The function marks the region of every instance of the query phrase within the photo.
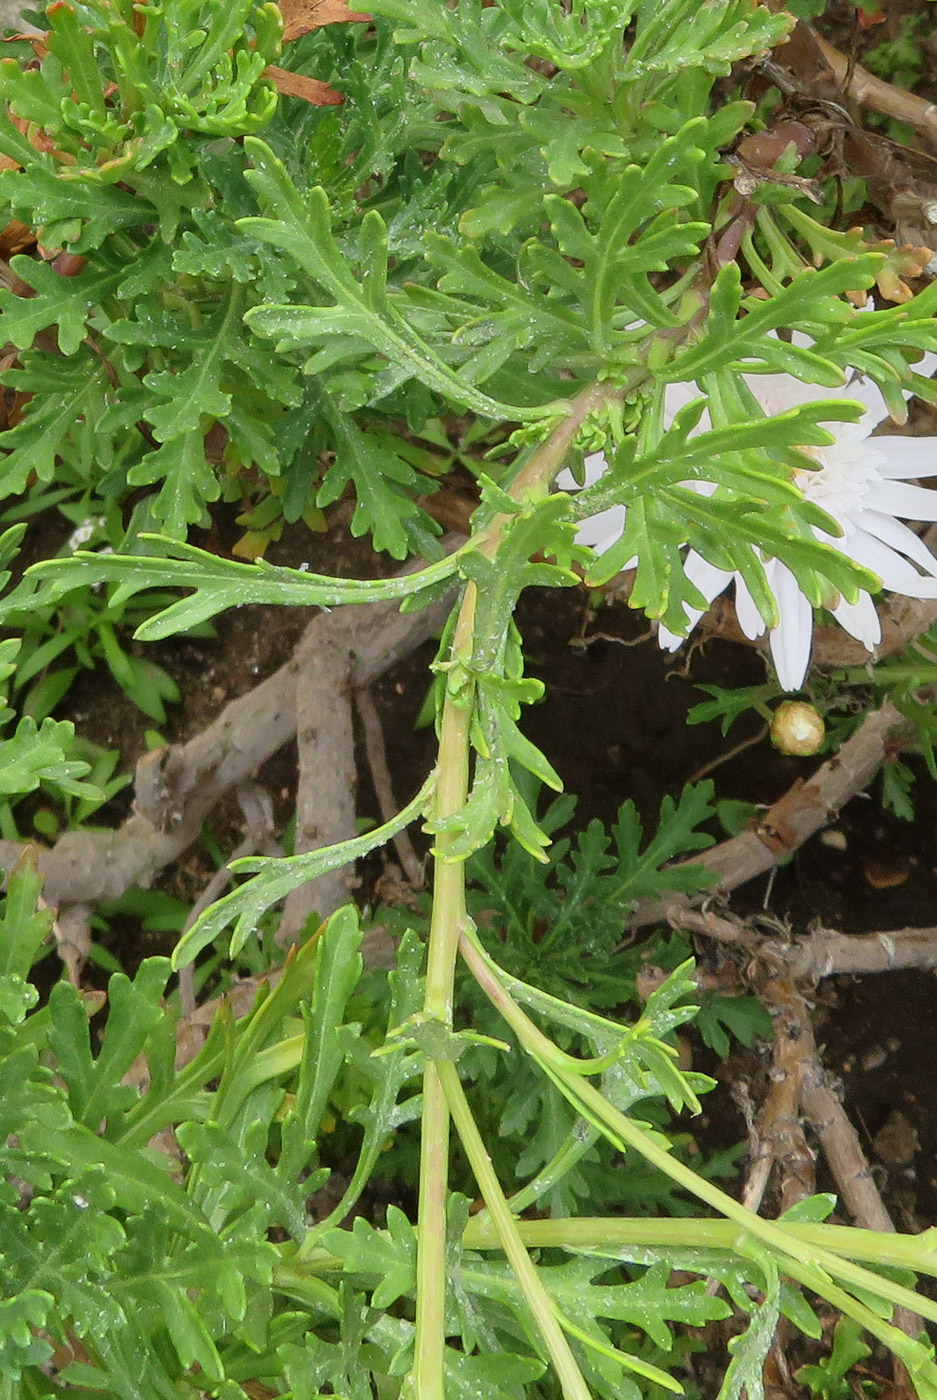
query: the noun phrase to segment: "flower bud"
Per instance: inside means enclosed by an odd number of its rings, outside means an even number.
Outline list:
[[[804,757],[816,754],[822,745],[825,735],[825,725],[822,717],[814,706],[802,701],[785,701],[780,704],[774,713],[771,725],[770,734],[775,747],[785,754]]]

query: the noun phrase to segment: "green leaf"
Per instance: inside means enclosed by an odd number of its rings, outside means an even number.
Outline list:
[[[387,1230],[377,1230],[361,1217],[356,1218],[351,1231],[339,1230],[328,1231],[322,1238],[323,1246],[343,1260],[346,1270],[370,1278],[377,1274],[378,1282],[373,1286],[372,1307],[389,1308],[398,1298],[414,1293],[416,1278],[416,1237],[412,1226],[399,1207],[390,1204],[387,1209]]]
[[[349,1119],[363,1128],[363,1137],[354,1171],[341,1199],[328,1216],[309,1231],[301,1248],[301,1255],[310,1255],[320,1243],[321,1233],[343,1220],[351,1210],[365,1188],[381,1156],[397,1129],[419,1117],[423,1097],[417,1093],[401,1099],[403,1088],[415,1079],[422,1079],[423,1061],[421,1056],[402,1052],[376,1055],[359,1035],[357,1027],[343,1026],[338,1033],[347,1062],[368,1092],[367,1102],[355,1104],[348,1112]],[[425,950],[422,941],[411,929],[404,933],[398,948],[396,969],[387,975],[391,993],[387,1016],[388,1032],[404,1024],[420,1010],[423,1000],[423,980],[420,975]]]
[[[724,1060],[729,1056],[731,1049],[729,1033],[744,1046],[752,1047],[757,1039],[770,1037],[772,1024],[769,1016],[757,998],[745,996],[738,997],[706,996],[699,1010],[695,1024],[705,1044]]]
[[[22,369],[8,371],[4,376],[4,384],[33,397],[25,406],[22,417],[15,427],[0,432],[0,452],[7,454],[0,458],[0,496],[24,493],[33,473],[43,482],[56,478],[59,454],[72,456],[66,445],[77,436],[78,425],[97,417],[100,412],[103,386],[101,370],[93,364],[90,353],[77,355],[67,362],[56,356],[35,351],[30,352]]]
[[[360,431],[348,415],[336,411],[323,396],[322,407],[335,439],[335,460],[327,470],[316,496],[316,505],[324,507],[339,499],[349,484],[354,482],[356,505],[350,531],[356,538],[370,531],[375,549],[387,551],[394,559],[406,559],[414,544],[407,524],[416,520],[438,529],[412,496],[420,489],[421,478],[403,458],[371,434]]]
[[[44,1365],[54,1353],[53,1345],[42,1333],[47,1331],[50,1318],[55,1306],[55,1300],[51,1293],[31,1287],[0,1301],[0,1376],[11,1381],[19,1381],[25,1369]]]
[[[882,260],[879,254],[866,254],[834,263],[819,270],[807,268],[777,294],[765,301],[753,301],[744,318],[737,319],[741,298],[741,275],[737,263],[727,263],[720,271],[712,287],[710,313],[698,342],[683,349],[660,373],[670,383],[698,381],[703,375],[730,367],[750,374],[761,365],[771,372],[792,373],[809,382],[837,387],[845,381],[841,368],[823,356],[769,336],[768,331],[814,324],[834,324],[853,314],[841,297],[842,293],[872,287]]]
[[[796,1379],[810,1390],[811,1394],[824,1400],[850,1400],[855,1392],[848,1379],[848,1372],[858,1363],[871,1355],[871,1348],[862,1341],[862,1329],[859,1323],[852,1319],[843,1317],[837,1322],[834,1332],[832,1353],[814,1365],[803,1365],[796,1373]]]
[[[207,1214],[226,1222],[230,1230],[237,1219],[253,1208],[253,1215],[247,1217],[254,1239],[258,1238],[258,1226],[262,1231],[276,1225],[286,1229],[294,1240],[301,1241],[307,1229],[306,1198],[321,1182],[321,1178],[308,1181],[286,1180],[267,1159],[269,1148],[269,1114],[280,1094],[272,1098],[254,1100],[258,1119],[235,1129],[229,1129],[214,1121],[203,1123],[191,1121],[179,1125],[176,1131],[180,1144],[190,1161],[198,1166],[198,1186]]]
[[[181,1364],[186,1368],[197,1366],[211,1384],[224,1380],[224,1367],[214,1342],[195,1305],[180,1288],[156,1277],[148,1284],[148,1289],[153,1295]]]
[[[496,1354],[477,1354],[469,1355],[447,1346],[445,1354],[445,1369],[447,1395],[451,1393],[455,1400],[525,1400],[530,1394],[530,1385],[540,1379],[546,1369],[543,1362],[533,1358],[499,1350]]]
[[[20,720],[13,736],[0,741],[0,795],[15,796],[30,793],[43,784],[75,796],[104,800],[96,785],[79,781],[91,768],[86,761],[69,757],[74,737],[74,725],[69,721],[56,721],[47,717],[39,727],[28,715]]]
[[[140,536],[154,551],[149,556],[122,556],[78,551],[69,559],[47,560],[29,570],[30,576],[49,580],[37,597],[29,596],[30,606],[42,606],[56,601],[80,584],[109,581],[121,584],[111,602],[117,607],[145,588],[188,587],[197,590],[192,597],[181,599],[147,619],[133,634],[140,640],[157,640],[183,632],[232,607],[248,603],[275,603],[325,607],[400,599],[453,577],[461,558],[455,553],[416,573],[371,581],[338,579],[271,565],[261,559],[249,564],[210,553],[169,538],[145,534]],[[12,611],[20,601],[14,593],[6,603]]]
[[[732,1313],[725,1300],[708,1295],[704,1280],[675,1287],[671,1287],[671,1271],[663,1263],[648,1270],[641,1278],[629,1283],[596,1283],[595,1278],[606,1273],[606,1261],[579,1258],[557,1268],[544,1270],[546,1286],[563,1313],[591,1332],[597,1318],[617,1319],[640,1327],[663,1352],[671,1351],[674,1339],[667,1322],[674,1322],[684,1326],[703,1326],[707,1322],[728,1317]]]
[[[170,970],[168,959],[153,958],[143,961],[133,982],[122,973],[113,974],[108,987],[109,1014],[98,1057],[92,1059],[86,1011],[78,993],[68,983],[58,983],[51,993],[52,1023],[48,1041],[58,1060],[59,1071],[68,1088],[70,1105],[75,1118],[96,1132],[103,1120],[113,1120],[137,1100],[138,1090],[121,1082],[164,1014],[161,999]]]
[[[547,0],[506,0],[503,11],[511,17],[517,30],[517,39],[509,41],[523,53],[529,51],[547,59],[562,70],[575,70],[592,64],[605,51],[616,33],[624,31],[630,21],[634,5],[628,0],[574,0],[568,10],[558,10]]]
[[[742,1334],[731,1339],[728,1345],[731,1359],[720,1394],[720,1400],[739,1400],[744,1395],[747,1400],[765,1400],[764,1383],[764,1364],[767,1353],[773,1342],[780,1314],[780,1282],[776,1263],[770,1253],[752,1239],[740,1240],[740,1252],[748,1254],[756,1261],[764,1281],[762,1300],[754,1305],[749,1326]]]
[[[57,173],[34,160],[26,171],[0,170],[0,201],[8,205],[17,217],[36,228],[44,247],[56,251],[67,241],[71,251],[83,253],[100,246],[103,241],[117,230],[159,221],[156,211],[143,196],[108,185],[71,179],[66,172]],[[45,81],[36,74],[38,88]],[[52,127],[58,126],[57,114]]]
[[[255,929],[261,914],[295,889],[329,870],[351,863],[379,847],[421,814],[435,785],[435,772],[411,801],[391,821],[341,845],[283,858],[246,858],[231,865],[234,870],[259,872],[241,887],[210,906],[180,940],[173,955],[173,966],[178,968],[193,960],[204,947],[233,923],[232,948],[240,949]]]
[[[54,916],[54,910],[38,907],[43,880],[39,872],[34,848],[28,847],[9,875],[6,895],[0,915],[0,976],[26,978],[51,929]]]
[[[744,57],[767,52],[782,42],[791,27],[791,19],[787,13],[773,14],[761,8],[753,8],[744,0],[729,0],[717,7],[687,6],[683,0],[669,0],[656,6],[641,5],[642,19],[636,39],[625,59],[626,81],[662,72],[680,77],[690,68],[699,66],[709,73],[720,75],[728,74],[731,64]]]
[[[152,425],[157,438],[163,443],[207,427],[202,419],[223,418],[231,406],[231,396],[222,390],[219,383],[226,358],[232,356],[234,336],[244,308],[244,295],[236,282],[230,292],[227,305],[219,316],[211,335],[196,345],[192,361],[183,372],[150,373],[143,382],[157,400],[146,409],[145,416]]]
[[[347,1053],[347,1047],[338,1036],[345,1019],[345,1008],[360,978],[363,963],[359,952],[362,936],[356,911],[349,905],[333,914],[318,937],[313,995],[310,1003],[303,1007],[304,1031],[303,1057],[293,1106],[283,1121],[279,1170],[288,1179],[297,1179],[314,1152],[328,1098]]]
[[[122,274],[119,269],[93,270],[87,269],[69,277],[57,273],[52,265],[18,254],[10,260],[10,268],[20,280],[35,290],[36,296],[17,295],[6,289],[0,289],[0,312],[7,338],[20,350],[29,349],[39,331],[56,326],[58,346],[64,356],[73,355],[88,334],[87,323],[93,307],[111,295]]]
[[[183,435],[173,436],[156,450],[145,454],[127,474],[128,483],[133,486],[141,486],[160,481],[163,485],[150,504],[153,518],[161,524],[171,539],[184,539],[187,526],[207,520],[205,507],[222,493],[215,469],[207,459],[202,432],[190,431]]]
[[[364,341],[399,368],[461,407],[497,419],[530,421],[553,414],[556,405],[532,409],[496,402],[456,376],[410,326],[388,297],[386,285],[386,232],[380,216],[373,210],[362,223],[362,270],[360,282],[353,276],[332,234],[328,195],[321,188],[312,190],[304,202],[281,163],[263,142],[248,139],[244,144],[255,164],[247,177],[278,219],[246,219],[242,224],[251,234],[285,250],[336,299],[334,307],[258,307],[248,313],[247,321],[258,333],[278,339],[278,350],[313,345],[325,336],[345,335]]]

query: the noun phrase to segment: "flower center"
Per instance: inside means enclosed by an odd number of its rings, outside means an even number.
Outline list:
[[[816,471],[797,471],[794,478],[804,495],[836,518],[864,509],[864,499],[870,490],[882,482],[881,466],[885,460],[884,455],[862,431],[860,425],[848,425],[838,433],[836,441],[830,446],[802,449],[817,460]]]

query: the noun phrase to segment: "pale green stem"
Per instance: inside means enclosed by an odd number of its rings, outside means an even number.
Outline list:
[[[449,1114],[436,1065],[428,1059],[424,1073],[424,1103],[422,1125],[415,1349],[411,1383],[415,1400],[444,1400],[445,1311],[446,1301],[445,1242],[448,1175]],[[471,673],[477,593],[474,583],[467,584],[454,635],[441,723],[435,813],[437,820],[455,815],[468,800],[470,727],[474,704],[474,684]],[[447,860],[446,851],[457,835],[439,831],[436,842],[433,906],[430,927],[424,1014],[451,1025],[454,974],[460,936],[468,926],[465,899],[464,862]],[[531,457],[512,484],[511,495],[520,503],[530,491],[548,489],[587,415],[605,401],[621,395],[621,391],[595,384],[577,397],[568,416]],[[479,539],[480,549],[493,558],[508,516],[497,516]]]
[[[428,1058],[424,1070],[417,1264],[416,1322],[413,1385],[416,1400],[444,1400],[444,1367],[446,1290],[445,1257],[449,1132],[449,1113],[436,1064]],[[438,834],[433,903],[430,930],[424,1013],[451,1024],[453,979],[458,940],[466,919],[463,863],[445,861],[445,850],[454,838],[449,833]],[[475,690],[466,669],[455,677],[457,693],[447,692],[441,724],[436,817],[448,817],[464,806],[468,788],[469,729]],[[454,667],[471,654],[476,598],[475,584],[469,584],[461,607],[453,645]]]
[[[738,1226],[729,1220],[691,1217],[582,1217],[567,1219],[514,1219],[519,1236],[527,1249],[560,1248],[626,1258],[628,1250],[678,1253],[682,1250],[731,1250],[738,1238]],[[851,1227],[780,1219],[775,1227],[813,1251],[821,1248],[839,1256],[884,1267],[900,1268],[937,1277],[937,1226],[915,1236],[872,1231]],[[474,1251],[501,1248],[500,1236],[487,1210],[469,1219],[462,1235],[463,1249]],[[301,1257],[303,1271],[340,1273],[344,1266],[341,1258],[318,1246],[299,1256],[293,1244],[279,1248],[294,1269]]]
[[[427,1060],[423,1083],[423,1110],[420,1167],[419,1224],[416,1270],[416,1317],[415,1346],[412,1378],[415,1400],[444,1400],[445,1318],[446,1296],[445,1277],[446,1208],[449,1144],[449,1113],[435,1064]]]
[[[733,1221],[684,1217],[672,1218],[595,1217],[570,1219],[516,1220],[522,1241],[529,1248],[559,1248],[614,1253],[627,1248],[672,1250],[691,1249],[731,1250],[738,1237],[738,1227]],[[777,1228],[812,1251],[819,1248],[844,1257],[884,1266],[903,1268],[937,1277],[936,1229],[914,1236],[882,1233],[853,1227],[781,1220],[774,1222]],[[470,1219],[463,1233],[463,1247],[470,1250],[500,1249],[500,1238],[487,1211]]]
[[[553,1304],[523,1243],[466,1098],[454,1063],[439,1063],[438,1071],[452,1117],[499,1239],[499,1244],[510,1264],[557,1373],[566,1400],[590,1400],[590,1394],[556,1314]]]

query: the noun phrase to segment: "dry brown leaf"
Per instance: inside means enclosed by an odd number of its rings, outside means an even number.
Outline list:
[[[329,24],[349,22],[370,22],[373,17],[369,14],[350,10],[346,0],[282,0],[280,8],[284,23],[283,42],[290,42],[310,31]]]
[[[289,71],[273,65],[268,65],[263,71],[263,76],[272,81],[280,93],[299,98],[317,106],[340,105],[344,103],[344,96],[325,82]]]
[[[13,221],[5,226],[0,233],[0,258],[7,260],[15,254],[31,248],[36,244],[36,234],[21,222]],[[0,158],[0,169],[11,168],[3,164],[3,158]],[[12,168],[16,167],[11,163]]]
[[[46,41],[50,31],[36,31],[32,32],[20,32],[9,34],[0,38],[0,44],[17,42],[25,40],[31,44],[36,58],[41,59],[45,58],[47,51]]]

